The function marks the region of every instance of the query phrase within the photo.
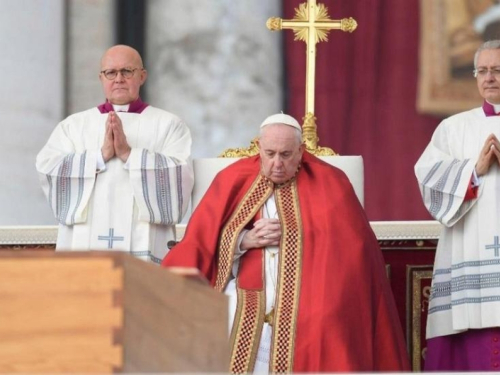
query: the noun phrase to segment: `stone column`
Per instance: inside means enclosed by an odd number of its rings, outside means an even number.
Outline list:
[[[40,187],[35,167],[35,157],[46,141],[53,128],[62,118],[64,111],[64,0],[39,1],[25,0],[2,0],[0,16],[0,39],[2,83],[0,87],[0,110],[1,116],[0,139],[0,225],[22,225],[51,224],[55,222]]]
[[[172,112],[184,119],[192,130],[193,140],[193,157],[216,157],[227,148],[246,147],[258,133],[260,124],[264,118],[283,109],[281,52],[281,33],[273,33],[266,28],[266,20],[272,16],[280,16],[281,0],[151,0],[147,2],[146,59],[145,63],[149,76],[146,88],[150,104]]]
[[[104,52],[115,43],[115,1],[103,0],[98,1],[92,0],[72,0],[67,2],[68,6],[68,80],[67,114],[75,113],[96,106],[105,100],[98,77],[100,69],[100,60]]]

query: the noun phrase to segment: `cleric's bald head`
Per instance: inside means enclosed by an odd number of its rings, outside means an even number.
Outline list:
[[[121,57],[124,56],[129,62],[135,66],[142,68],[143,64],[142,58],[137,50],[129,46],[125,45],[115,45],[107,50],[104,54],[101,59],[101,70],[107,69],[106,64],[111,60],[115,60],[117,55]]]

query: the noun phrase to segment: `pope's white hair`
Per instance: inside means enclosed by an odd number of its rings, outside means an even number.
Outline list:
[[[260,137],[258,138],[262,138],[267,127],[268,128],[274,127],[279,125],[284,126],[286,126],[293,129],[296,136],[297,141],[299,145],[302,144],[302,132],[298,129],[292,126],[286,124],[278,123],[273,123],[275,124],[270,124],[260,128]]]

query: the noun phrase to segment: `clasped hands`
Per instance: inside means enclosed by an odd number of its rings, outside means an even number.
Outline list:
[[[115,156],[122,160],[125,163],[130,155],[131,149],[127,141],[123,128],[121,120],[115,112],[111,111],[108,115],[106,122],[105,136],[103,145],[101,149],[104,161],[106,162]]]
[[[486,140],[482,149],[480,153],[479,158],[475,166],[476,173],[478,177],[485,175],[488,171],[491,166],[494,162],[498,163],[500,167],[500,143],[497,138],[494,134],[490,134]]]
[[[278,246],[281,238],[281,226],[279,220],[275,218],[261,218],[255,222],[253,227],[251,230],[247,231],[242,240],[240,247],[243,250],[247,250],[269,246]]]

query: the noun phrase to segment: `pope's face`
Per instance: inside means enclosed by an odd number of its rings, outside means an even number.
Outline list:
[[[488,49],[480,52],[478,56],[476,70],[479,71],[487,72],[486,74],[482,73],[477,75],[477,84],[480,95],[489,102],[493,104],[500,104],[500,74],[497,75],[493,72],[500,70],[500,49]]]
[[[277,184],[283,183],[291,179],[295,174],[299,166],[305,146],[302,143],[297,134],[297,131],[291,126],[279,124],[269,125],[263,128],[259,142],[262,173],[273,182]]]
[[[148,73],[142,67],[142,63],[140,57],[136,51],[126,46],[115,46],[107,51],[101,61],[101,71],[110,70],[120,71],[122,69],[134,70],[133,76],[129,78],[125,78],[121,73],[118,73],[115,78],[111,79],[106,78],[104,74],[100,73],[99,77],[107,100],[112,104],[123,105],[131,103],[139,97],[140,88],[145,81]]]

